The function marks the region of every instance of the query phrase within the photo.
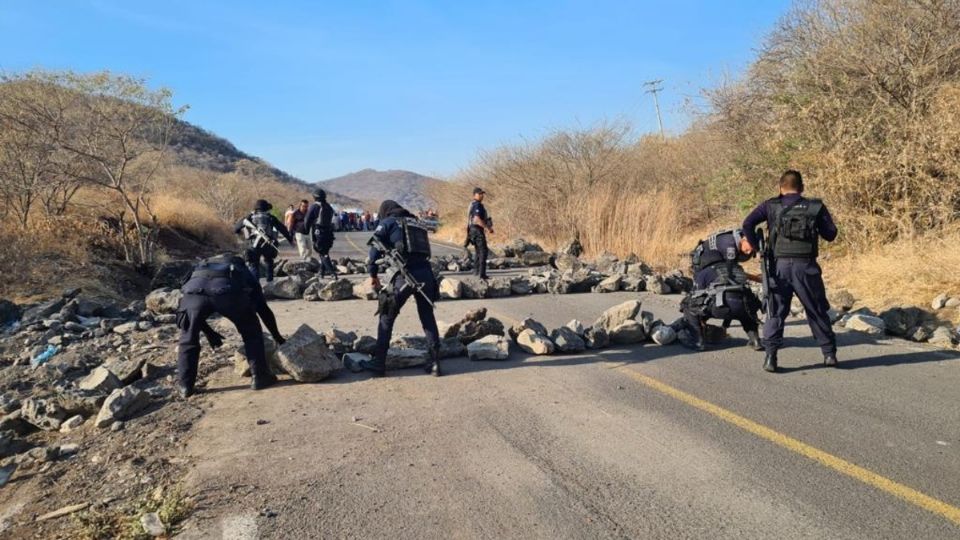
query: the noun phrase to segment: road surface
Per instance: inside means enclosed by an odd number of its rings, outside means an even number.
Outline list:
[[[217,374],[201,398],[209,409],[185,449],[194,467],[187,480],[188,491],[199,495],[199,505],[181,538],[960,538],[960,363],[958,355],[841,331],[839,369],[825,369],[804,321],[790,322],[779,375],[761,371],[762,354],[747,350],[742,332],[734,327],[727,342],[705,353],[692,353],[679,346],[614,347],[597,354],[532,358],[515,352],[507,362],[446,361],[442,379],[431,378],[418,369],[395,372],[383,380],[346,372],[318,385],[286,383],[256,394],[227,369]],[[507,324],[531,315],[551,328],[575,318],[590,323],[605,309],[638,294],[618,293],[440,302],[437,318],[455,322],[466,310],[483,305]],[[291,332],[302,323],[374,334],[373,303],[359,300],[333,303],[273,302],[283,332]],[[677,316],[677,298],[639,294],[645,309],[668,321]],[[365,233],[339,234],[334,255],[362,255]],[[402,312],[396,333],[420,334],[414,309]]]

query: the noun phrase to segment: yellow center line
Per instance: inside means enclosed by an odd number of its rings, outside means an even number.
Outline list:
[[[357,245],[349,235],[345,235],[346,238],[349,244],[358,251],[361,255],[366,255],[366,253],[362,248]]]
[[[616,365],[611,368],[622,372],[633,379],[652,389],[712,415],[763,439],[820,463],[820,464],[940,516],[960,526],[960,508],[937,499],[824,451],[741,416],[735,413],[631,369],[624,365]]]

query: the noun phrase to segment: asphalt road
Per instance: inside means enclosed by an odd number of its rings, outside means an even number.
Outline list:
[[[787,348],[780,353],[784,374],[762,372],[762,354],[747,350],[742,332],[734,327],[727,342],[699,355],[677,346],[642,345],[577,356],[529,357],[515,352],[507,362],[446,361],[444,378],[431,378],[418,369],[395,372],[383,380],[347,373],[317,385],[287,383],[256,394],[226,369],[210,381],[203,399],[209,409],[185,451],[195,466],[188,479],[188,492],[200,494],[200,503],[182,538],[960,538],[960,359],[958,355],[840,332],[840,369],[825,369],[804,321],[789,324]],[[483,305],[507,324],[530,315],[554,328],[574,318],[590,323],[605,309],[638,294],[618,293],[440,302],[437,318],[455,322],[466,310]],[[304,323],[374,334],[373,303],[358,300],[333,303],[277,302],[272,305],[285,333]],[[668,321],[677,316],[677,298],[639,294],[645,309]],[[339,235],[335,255],[362,252],[364,233]],[[420,334],[414,309],[408,306],[401,315],[396,333]]]

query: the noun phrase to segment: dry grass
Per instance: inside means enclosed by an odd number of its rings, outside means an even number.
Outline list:
[[[152,198],[152,207],[161,225],[183,232],[207,244],[220,247],[230,246],[235,242],[231,224],[208,206],[194,200],[187,200],[171,195],[163,194]]]

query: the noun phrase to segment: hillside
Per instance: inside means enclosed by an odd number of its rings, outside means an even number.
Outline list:
[[[411,210],[423,210],[436,207],[436,203],[427,195],[429,188],[440,180],[409,171],[401,170],[378,171],[373,169],[365,169],[345,175],[321,181],[316,184],[327,190],[365,201],[368,205],[373,206],[385,199],[392,199]]]

